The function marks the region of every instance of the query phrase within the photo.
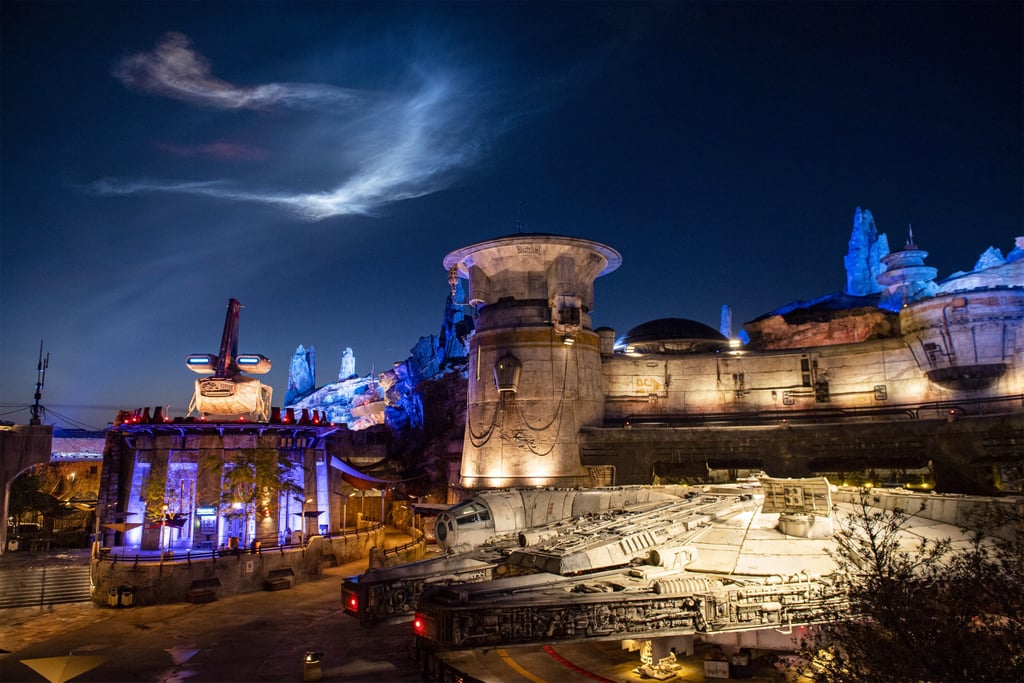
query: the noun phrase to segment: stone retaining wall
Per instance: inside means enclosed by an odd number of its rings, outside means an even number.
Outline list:
[[[422,559],[426,553],[426,537],[422,530],[413,525],[401,529],[413,539],[409,542],[396,548],[387,548],[377,547],[371,548],[369,558],[369,568],[393,567]]]
[[[288,578],[294,584],[321,578],[324,565],[336,566],[368,557],[371,548],[383,546],[385,535],[384,526],[330,538],[312,536],[305,547],[270,549],[255,553],[244,552],[199,560],[176,559],[171,561],[104,559],[93,558],[91,562],[92,601],[101,606],[117,606],[119,598],[122,604],[149,605],[195,600],[199,591],[207,591],[201,597],[223,597],[266,589],[268,579]]]

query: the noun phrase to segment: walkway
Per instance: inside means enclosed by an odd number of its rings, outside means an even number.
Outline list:
[[[306,651],[322,652],[320,667],[323,681],[400,683],[422,681],[409,617],[367,628],[341,610],[340,589],[344,578],[364,572],[368,563],[364,560],[325,570],[323,580],[296,585],[288,590],[237,595],[204,604],[183,603],[122,609],[100,608],[90,602],[0,610],[0,680],[9,683],[44,680],[20,660],[73,654],[107,658],[98,667],[75,678],[75,682],[102,681],[303,681]],[[594,683],[601,680],[640,683],[632,670],[639,662],[639,654],[623,652],[618,642],[607,641],[478,650],[448,655],[447,660],[480,680],[497,683]],[[699,657],[687,658],[676,681],[704,681],[703,665]],[[393,547],[411,540],[402,533],[388,533],[386,546]]]
[[[412,640],[408,623],[391,624],[367,631],[341,610],[340,587],[344,576],[361,573],[366,566],[364,561],[326,570],[324,580],[297,585],[287,591],[250,593],[197,605],[185,603],[124,609],[99,608],[87,603],[39,608],[20,608],[0,612],[0,646],[12,652],[0,658],[0,681],[40,681],[40,677],[19,660],[72,654],[108,657],[104,663],[75,681],[196,680],[223,681],[302,681],[306,650],[322,652],[322,672],[325,679],[392,681],[419,681],[419,673],[410,649]]]
[[[72,654],[108,657],[99,667],[78,677],[74,681],[195,680],[238,681],[302,680],[306,650],[322,652],[322,675],[325,680],[396,682],[421,680],[412,650],[411,628],[407,621],[365,629],[341,610],[340,591],[343,578],[366,571],[366,559],[325,570],[323,580],[297,585],[286,591],[249,593],[198,605],[183,603],[123,609],[100,608],[90,602],[0,610],[0,680],[7,682],[43,680],[19,660]],[[406,534],[388,532],[386,546],[393,547],[410,541]]]

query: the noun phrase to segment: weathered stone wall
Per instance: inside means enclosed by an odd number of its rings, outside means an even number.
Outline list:
[[[422,559],[426,556],[426,537],[422,530],[412,527],[408,527],[403,530],[413,539],[401,546],[387,549],[379,547],[371,548],[370,552],[369,567],[374,568],[397,566]]]
[[[869,469],[918,468],[932,464],[938,491],[985,494],[998,492],[990,477],[992,464],[1021,463],[1024,458],[1024,411],[1015,414],[934,419],[908,419],[884,423],[837,423],[792,425],[780,422],[773,426],[739,427],[690,427],[584,428],[579,435],[583,464],[615,467],[614,484],[652,484],[656,467],[678,479],[705,479],[710,469],[761,469],[775,477],[799,477],[839,471],[855,472]]]
[[[597,335],[587,330],[578,332],[574,346],[566,346],[543,320],[544,307],[539,304],[528,307],[520,301],[513,306],[496,305],[488,309],[494,329],[481,322],[471,341],[474,362],[481,366],[478,374],[474,368],[470,373],[467,396],[467,432],[462,465],[462,483],[468,487],[485,486],[492,487],[552,485],[578,485],[586,482],[586,473],[580,467],[575,437],[581,425],[601,423],[603,410],[600,364]],[[518,391],[501,397],[494,381],[494,364],[507,353],[513,353],[523,366]],[[533,325],[508,324],[501,314],[511,309],[520,313],[528,308],[532,310],[535,320]]]
[[[11,482],[22,472],[33,465],[48,462],[50,458],[53,428],[51,425],[19,425],[0,429],[0,555],[6,550],[7,542],[8,499]]]
[[[1008,349],[1005,358],[1006,370],[986,386],[954,392],[928,380],[910,348],[899,338],[852,344],[791,351],[684,354],[652,354],[639,357],[616,355],[602,364],[606,387],[605,425],[621,424],[628,419],[652,419],[661,416],[699,416],[703,414],[754,414],[766,411],[802,411],[820,409],[860,409],[881,410],[939,402],[1018,396],[1023,391],[1020,354]],[[986,407],[982,401],[977,410],[1005,411],[1005,406]],[[1000,330],[993,332],[1001,340]]]
[[[469,280],[468,303],[477,307],[476,331],[470,338],[466,425],[460,485],[469,489],[515,486],[576,486],[591,483],[587,471],[580,466],[575,438],[580,426],[601,424],[604,410],[599,339],[592,330],[593,286],[595,278],[618,267],[621,255],[604,245],[576,238],[533,234],[510,236],[475,244],[448,254],[444,262],[447,268],[456,268]],[[522,375],[517,387],[495,387],[494,373],[497,361],[510,356]]]
[[[189,561],[177,555],[173,561],[136,561],[130,556],[126,559],[106,558],[101,560],[94,558],[91,563],[92,597],[95,603],[106,606],[111,589],[129,587],[134,589],[134,604],[147,605],[186,601],[190,589],[198,587],[213,590],[217,598],[263,590],[267,579],[279,576],[291,577],[294,584],[321,578],[323,565],[334,566],[367,557],[371,547],[382,547],[385,536],[384,528],[379,526],[359,533],[329,538],[314,536],[304,548],[275,548],[256,553],[242,552],[210,559]]]

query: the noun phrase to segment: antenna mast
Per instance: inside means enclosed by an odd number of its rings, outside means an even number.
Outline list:
[[[48,366],[49,354],[47,353],[44,359],[43,354],[43,339],[40,343],[39,359],[37,369],[37,379],[33,405],[31,407],[31,412],[30,425],[41,425],[41,415],[46,409],[40,405],[40,401],[45,380],[45,373]]]

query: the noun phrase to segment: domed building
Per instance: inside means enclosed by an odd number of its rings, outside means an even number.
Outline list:
[[[641,324],[629,330],[615,345],[616,351],[627,354],[688,353],[720,351],[729,347],[729,339],[709,326],[693,320],[680,318],[661,318]]]

